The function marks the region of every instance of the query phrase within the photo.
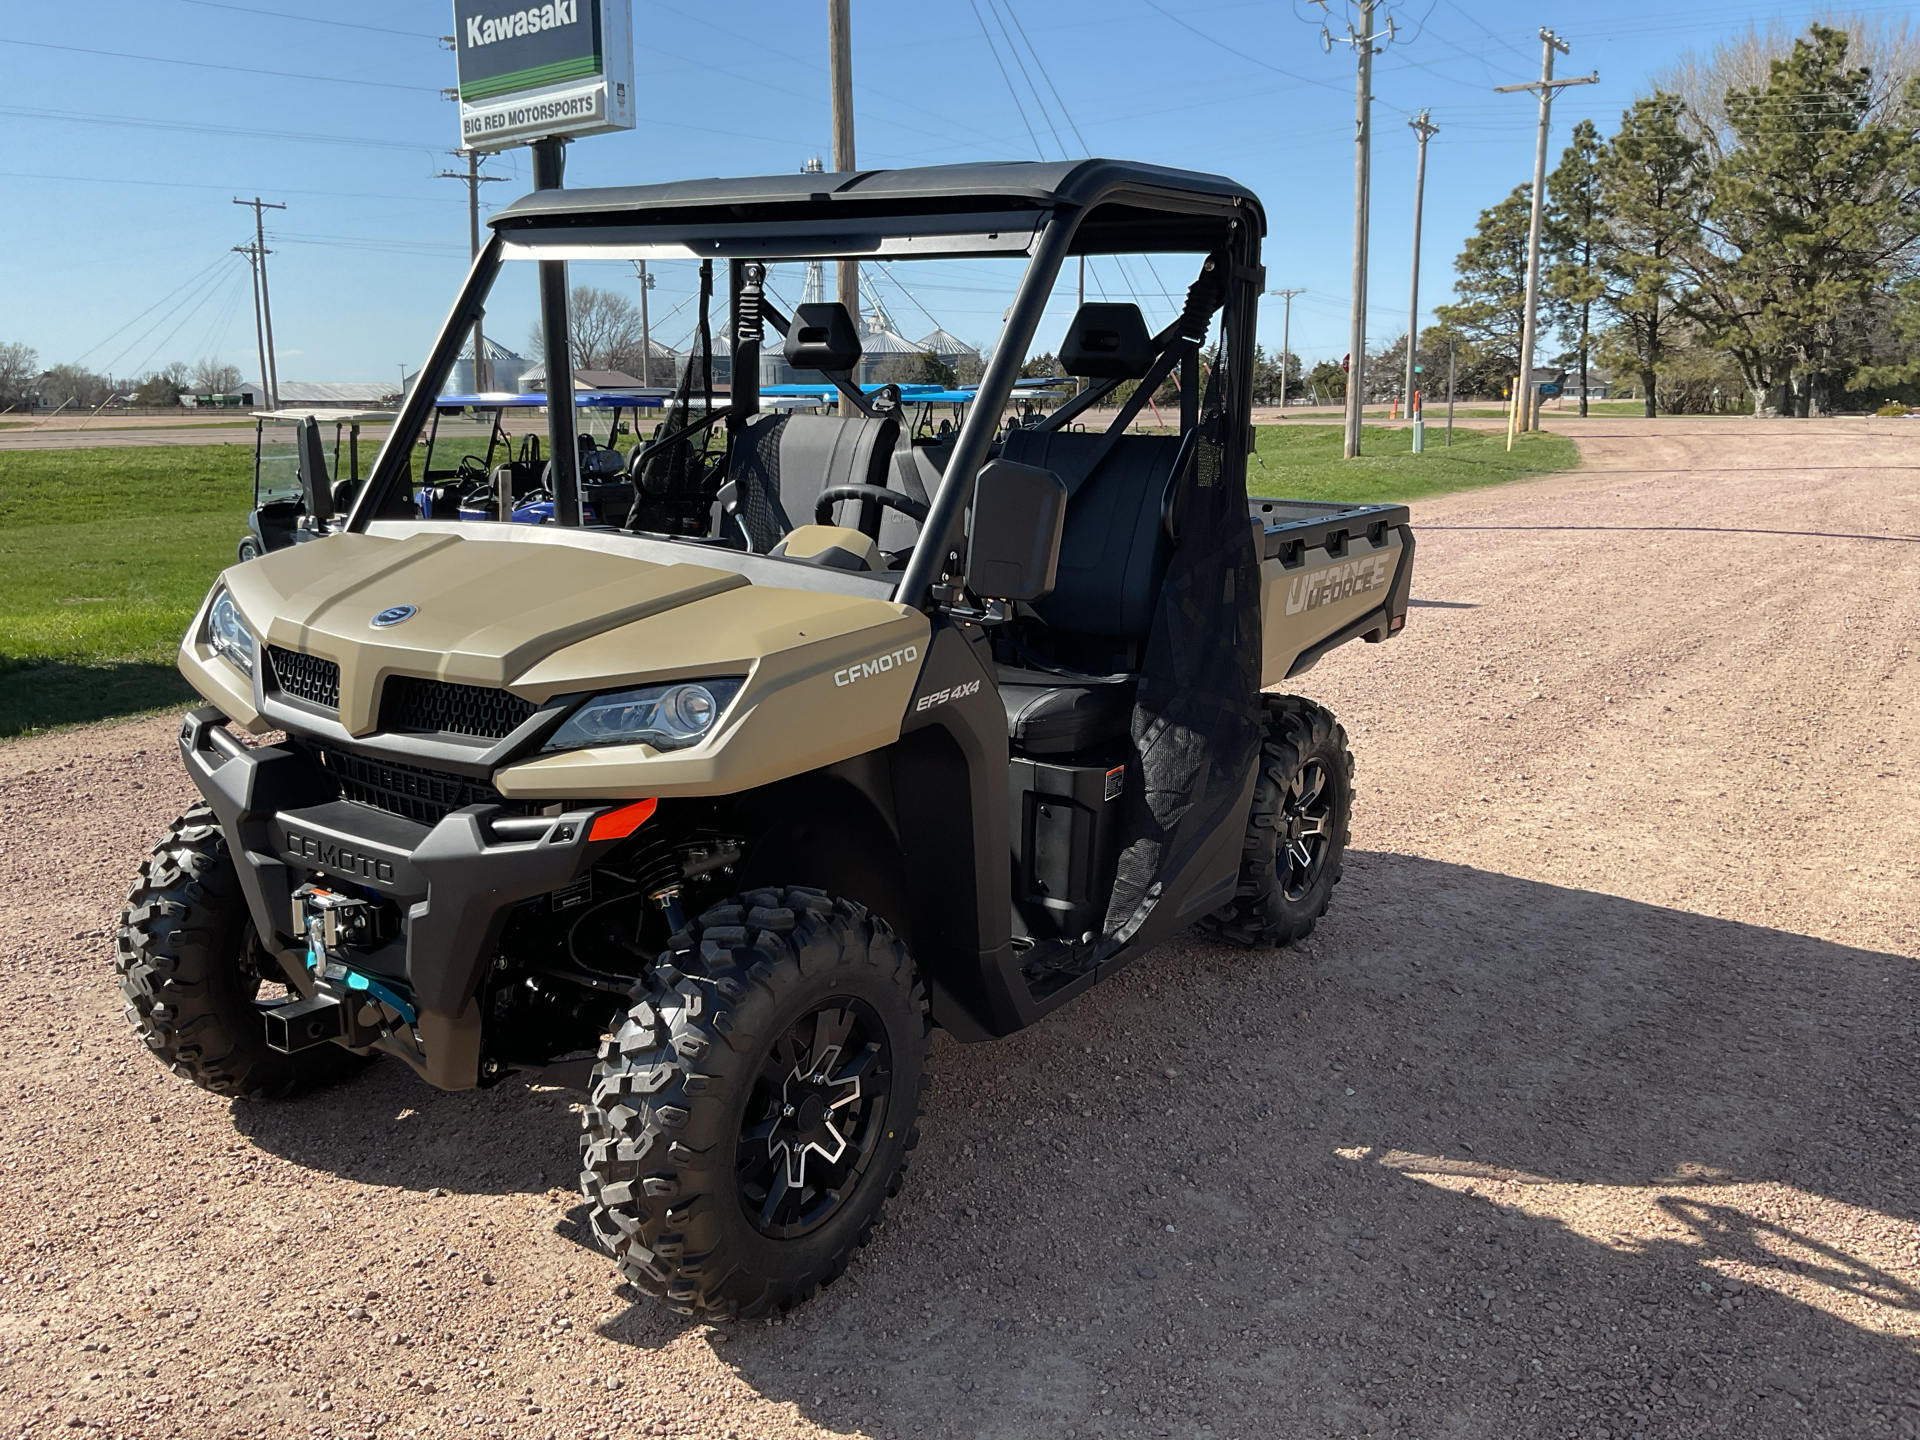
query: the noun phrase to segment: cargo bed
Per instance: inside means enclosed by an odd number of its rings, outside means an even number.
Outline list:
[[[1356,638],[1378,643],[1398,633],[1404,625],[1410,592],[1415,544],[1407,505],[1354,505],[1254,497],[1248,502],[1261,564],[1262,686],[1272,686],[1307,671],[1328,651]]]

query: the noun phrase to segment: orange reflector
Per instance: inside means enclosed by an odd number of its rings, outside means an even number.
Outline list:
[[[601,815],[592,824],[589,839],[595,841],[625,839],[656,813],[657,798],[647,798]]]

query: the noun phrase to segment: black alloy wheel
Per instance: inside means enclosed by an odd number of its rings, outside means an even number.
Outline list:
[[[887,1034],[871,1006],[853,997],[834,996],[782,1032],[765,1057],[747,1103],[736,1153],[739,1197],[749,1220],[761,1233],[780,1240],[797,1238],[825,1223],[857,1186],[873,1160],[886,1113],[892,1060]]]
[[[1329,905],[1333,888],[1341,876],[1351,814],[1353,762],[1342,727],[1326,709],[1298,696],[1262,695],[1262,740],[1238,883],[1233,899],[1201,920],[1200,929],[1214,938],[1245,947],[1285,946],[1307,937]]]
[[[1276,863],[1283,895],[1289,902],[1300,903],[1315,886],[1333,848],[1334,826],[1334,790],[1324,761],[1315,759],[1304,762],[1282,799],[1276,849]]]

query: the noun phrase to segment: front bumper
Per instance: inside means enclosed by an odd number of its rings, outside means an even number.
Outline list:
[[[248,747],[228,732],[223,712],[206,706],[186,716],[179,737],[184,764],[226,835],[258,935],[291,975],[305,971],[307,946],[293,896],[300,884],[315,877],[346,883],[394,904],[401,917],[400,939],[366,958],[367,973],[402,980],[417,1012],[410,1045],[402,1037],[380,1043],[442,1089],[471,1088],[481,1077],[481,1014],[477,996],[509,913],[518,903],[568,886],[587,872],[594,859],[617,841],[590,839],[594,820],[608,806],[575,806],[558,815],[527,816],[500,805],[473,805],[454,811],[432,827],[338,798],[334,781],[305,755],[288,746]]]

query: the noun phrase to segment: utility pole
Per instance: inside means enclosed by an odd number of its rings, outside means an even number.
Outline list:
[[[851,62],[850,0],[828,0],[831,85],[831,118],[833,137],[833,165],[836,172],[849,172],[856,168]],[[838,299],[852,315],[857,333],[860,323],[859,268],[857,260],[842,260],[837,263]],[[858,413],[852,402],[842,395],[838,409],[841,416],[851,417]]]
[[[1554,53],[1570,54],[1570,45],[1544,26],[1538,31],[1543,45],[1542,72],[1540,81],[1497,87],[1494,93],[1537,92],[1539,99],[1539,119],[1532,196],[1518,390],[1514,398],[1517,407],[1516,428],[1521,431],[1531,429],[1532,368],[1537,334],[1537,310],[1545,179],[1552,99],[1557,89],[1570,85],[1598,83],[1597,70],[1589,76],[1557,80],[1553,79]]]
[[[247,256],[252,277],[256,339],[261,371],[261,384],[263,388],[267,386],[267,350],[262,326],[260,282],[258,259],[254,245],[232,247],[234,251]],[[264,395],[263,400],[269,409],[274,408]]]
[[[488,176],[479,172],[480,154],[472,149],[449,152],[456,157],[464,156],[467,161],[466,172],[450,171],[438,172],[437,178],[449,178],[463,181],[469,189],[470,261],[477,257],[480,246],[479,185],[483,183],[502,182],[508,177]],[[477,314],[473,326],[473,348],[474,356],[472,385],[474,392],[484,392],[491,389],[490,367],[486,358],[482,317]]]
[[[1424,109],[1416,118],[1408,122],[1418,136],[1418,155],[1412,241],[1412,261],[1408,334],[1404,391],[1410,418],[1414,402],[1418,329],[1422,220],[1424,185],[1428,140],[1440,130],[1429,122],[1430,112]]]
[[[1292,297],[1306,292],[1304,286],[1267,292],[1283,298],[1283,340],[1280,358],[1280,401],[1283,414],[1287,395],[1287,367],[1290,350],[1290,311]]]
[[[636,261],[640,295],[641,318],[643,334],[642,377],[642,388],[651,386],[650,373],[651,347],[650,330],[649,293],[656,279],[649,273],[646,260]]]
[[[1344,454],[1349,459],[1361,454],[1361,426],[1364,398],[1364,387],[1370,188],[1370,115],[1372,56],[1381,52],[1374,42],[1381,38],[1374,25],[1377,0],[1359,0],[1360,24],[1357,33],[1351,25],[1343,42],[1352,45],[1357,56],[1353,276]],[[1334,38],[1322,27],[1323,47],[1330,51]],[[1394,23],[1389,15],[1385,37],[1390,44],[1394,36]]]
[[[253,208],[256,216],[257,279],[264,332],[264,344],[267,373],[262,375],[262,383],[268,388],[269,408],[279,409],[276,361],[265,256],[268,252],[264,244],[263,210],[269,208],[285,210],[286,204],[264,202],[257,196],[251,201],[234,198],[232,204]]]
[[[545,364],[549,448],[556,522],[564,526],[578,526],[582,519],[570,331],[568,272],[566,260],[542,260],[538,262],[542,342]],[[565,136],[540,138],[530,146],[535,190],[558,190],[564,187]]]

